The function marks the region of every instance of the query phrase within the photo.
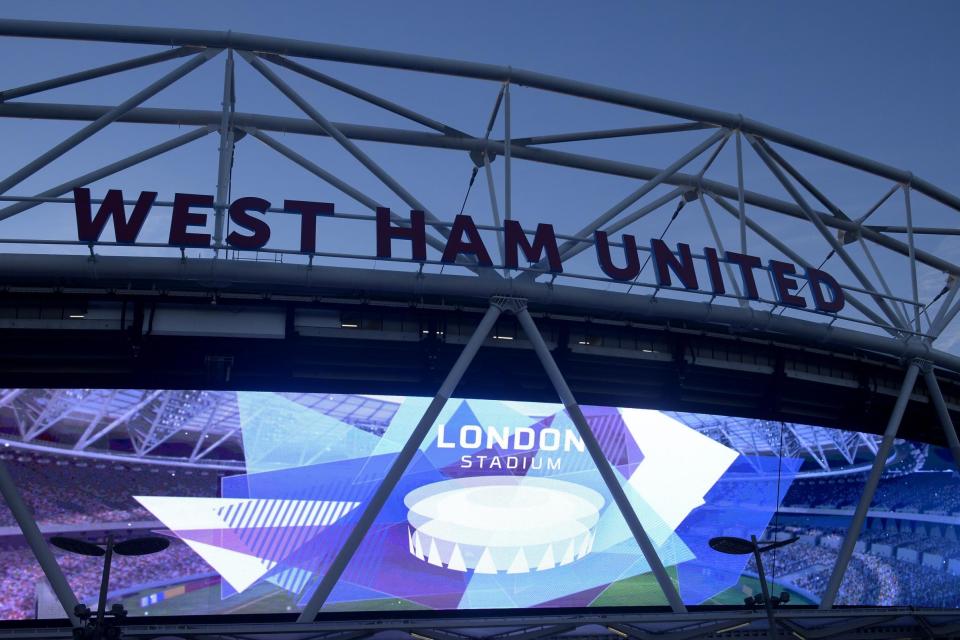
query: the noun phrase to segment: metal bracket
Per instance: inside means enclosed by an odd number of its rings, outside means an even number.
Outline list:
[[[918,367],[921,373],[925,374],[933,370],[933,363],[927,359],[918,357],[910,360],[910,363]]]
[[[520,298],[505,296],[495,296],[490,299],[490,304],[502,312],[512,313],[517,315],[528,307],[526,298]]]

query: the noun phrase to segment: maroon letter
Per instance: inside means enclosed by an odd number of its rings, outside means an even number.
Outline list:
[[[210,195],[188,194],[175,193],[169,238],[169,244],[182,247],[186,246],[203,247],[209,246],[211,237],[208,233],[194,233],[186,231],[189,226],[206,226],[208,214],[189,211],[191,206],[214,207],[214,197]]]
[[[505,221],[504,229],[505,255],[505,266],[509,268],[518,268],[518,248],[522,250],[527,261],[531,263],[539,263],[545,249],[549,266],[549,271],[553,273],[562,273],[563,269],[552,224],[539,223],[535,233],[533,245],[529,243],[520,223],[513,219]]]
[[[825,272],[814,268],[807,268],[806,273],[809,282],[816,310],[834,313],[838,312],[844,307],[845,301],[843,289],[832,276]],[[826,285],[830,292],[831,300],[826,299],[820,285]]]
[[[231,221],[239,227],[254,232],[249,236],[242,235],[232,230],[226,239],[229,244],[237,248],[254,250],[259,249],[266,245],[271,235],[270,227],[264,220],[250,216],[248,209],[264,214],[271,204],[267,200],[255,197],[244,197],[236,200],[229,206],[229,216]]]
[[[695,267],[689,246],[685,243],[678,243],[679,260],[663,241],[658,239],[651,239],[651,246],[657,282],[659,286],[671,286],[670,270],[675,273],[684,287],[689,290],[698,290],[698,285]]]
[[[707,246],[704,250],[712,291],[715,295],[721,295],[725,294],[725,287],[722,276],[719,260],[716,249]]]
[[[780,304],[802,308],[806,308],[806,302],[804,298],[790,293],[793,289],[798,289],[798,284],[796,280],[787,276],[796,274],[795,266],[793,264],[770,259],[769,265],[774,285],[774,291]]]
[[[116,242],[121,243],[134,243],[156,198],[157,192],[141,191],[129,222],[127,219],[121,190],[109,190],[98,210],[96,217],[92,219],[90,190],[86,188],[73,188],[78,235],[78,240],[86,242],[95,242],[99,240],[109,217],[113,218]]]
[[[728,251],[726,253],[726,261],[738,265],[740,269],[742,278],[744,285],[744,294],[746,298],[757,300],[759,295],[752,269],[761,267],[761,260],[757,257],[751,255]]]
[[[639,275],[640,265],[635,236],[627,234],[623,235],[623,248],[627,263],[625,267],[621,268],[614,265],[610,253],[609,241],[606,232],[597,230],[595,234],[595,246],[599,263],[604,273],[612,279],[622,281],[631,281]]]
[[[301,234],[300,251],[306,253],[313,253],[316,249],[316,216],[332,216],[334,212],[334,205],[330,203],[296,200],[284,200],[284,210],[290,212],[301,214]]]
[[[424,212],[416,210],[410,210],[410,227],[396,227],[391,225],[390,209],[378,207],[376,211],[377,235],[377,258],[392,258],[391,240],[395,239],[410,240],[412,244],[412,259],[419,261],[426,260],[426,248]]]
[[[462,253],[476,255],[478,262],[481,266],[492,266],[492,262],[472,218],[468,215],[461,214],[456,216],[449,235],[441,259],[445,263],[454,264],[458,255]],[[465,233],[468,240],[462,239]]]

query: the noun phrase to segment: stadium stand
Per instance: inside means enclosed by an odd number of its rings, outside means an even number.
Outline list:
[[[881,479],[872,512],[894,512],[896,517],[872,516],[857,546],[838,597],[838,604],[957,606],[950,595],[960,592],[960,519],[960,480],[955,473],[892,473]],[[9,450],[1,453],[25,500],[43,529],[82,531],[91,524],[116,525],[118,533],[131,523],[149,523],[153,518],[131,496],[142,495],[216,496],[223,471],[106,461]],[[817,515],[817,511],[853,509],[865,480],[863,473],[798,479],[787,493],[782,504],[804,512],[804,525],[771,527],[766,534],[801,535],[801,541],[763,557],[767,573],[776,583],[816,597],[827,584],[844,531],[834,517]],[[0,506],[0,616],[11,619],[33,618],[37,584],[43,576],[5,504]],[[113,566],[111,594],[129,593],[146,584],[161,585],[189,576],[214,576],[210,568],[184,544],[176,542],[159,557],[118,558]],[[96,560],[57,552],[60,563],[81,600],[95,602],[102,567]],[[748,507],[759,499],[750,483],[736,482],[723,493],[725,501]],[[745,571],[756,574],[752,558]]]
[[[2,455],[26,503],[32,509],[40,524],[118,523],[154,519],[131,497],[137,495],[217,496],[220,475],[214,471],[173,468],[154,465],[127,465],[110,462],[16,454]],[[16,526],[15,521],[4,503],[0,509],[0,526]]]
[[[914,473],[909,475],[883,478],[878,486],[872,508],[879,510],[960,515],[960,481],[955,473]],[[784,506],[794,507],[842,508],[855,506],[865,482],[864,474],[839,477],[801,480],[792,485],[784,500]]]
[[[110,594],[114,595],[144,584],[155,583],[197,575],[212,574],[211,569],[183,543],[175,542],[160,555],[136,557],[115,556],[111,565]],[[36,585],[43,581],[43,573],[26,544],[16,543],[0,550],[0,614],[6,619],[26,619],[33,618],[36,594]],[[102,563],[97,559],[57,551],[56,556],[71,586],[81,601],[95,605],[101,580]]]

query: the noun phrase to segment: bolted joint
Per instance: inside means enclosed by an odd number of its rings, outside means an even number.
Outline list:
[[[502,312],[513,313],[515,316],[525,310],[527,306],[527,300],[524,298],[520,298],[505,296],[495,296],[490,299],[490,305],[496,308]]]
[[[477,169],[485,167],[486,162],[493,163],[497,157],[495,153],[491,150],[485,148],[483,149],[476,149],[469,151],[468,155]]]
[[[928,373],[933,370],[933,364],[931,361],[924,358],[914,358],[909,362],[914,365],[918,368],[920,372],[924,374]]]

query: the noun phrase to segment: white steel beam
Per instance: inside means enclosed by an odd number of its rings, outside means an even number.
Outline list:
[[[487,310],[426,410],[357,520],[349,534],[298,617],[298,622],[313,622],[392,492],[415,455],[442,410],[501,314],[502,308],[492,302]]]
[[[92,122],[22,167],[0,182],[0,193],[4,193],[37,171],[121,117],[128,112],[200,66],[218,53],[220,49],[209,49],[195,55],[188,61],[113,108]]]
[[[233,125],[233,116],[235,109],[235,85],[233,53],[231,49],[225,59],[222,101],[221,105],[222,115],[219,129],[220,139],[216,195],[214,214],[215,218],[214,222],[213,245],[215,254],[219,255],[219,251],[223,246],[225,213],[228,207],[231,193],[231,182],[234,159],[235,131]]]
[[[332,138],[402,200],[413,209],[423,211],[426,218],[431,221],[438,220],[432,212],[362,150],[358,146],[272,70],[257,56],[249,52],[238,51],[242,57]],[[479,273],[499,277],[493,270],[487,270]],[[447,231],[441,228],[440,232],[446,235]]]
[[[101,429],[83,440],[79,440],[73,447],[76,450],[84,449],[92,444],[117,427],[124,423],[163,394],[163,390],[156,390],[149,392],[145,392],[140,401],[130,407],[123,413]]]
[[[0,460],[0,491],[49,583],[75,629],[79,628],[80,622],[74,611],[79,602],[42,535],[33,514],[24,502],[4,461]]]
[[[846,251],[841,242],[832,236],[823,221],[816,214],[796,188],[784,174],[780,167],[767,151],[767,146],[763,141],[748,135],[748,140],[758,155],[762,159],[776,179],[780,182],[802,210],[809,221],[813,224],[836,253],[865,289],[870,293],[873,300],[894,326],[904,330],[909,328],[902,326],[896,314],[891,310],[884,297],[875,290],[871,282],[852,258]]]
[[[889,419],[880,445],[875,456],[873,463],[839,553],[826,588],[821,597],[820,609],[829,609],[833,607],[856,543],[860,535],[870,506],[892,447],[920,370],[920,362],[914,361],[909,364],[892,412]]]
[[[0,91],[0,102],[2,102],[98,78],[128,70],[135,69],[199,52],[196,47],[182,46],[164,51],[134,58],[33,83],[10,89]]]
[[[202,126],[167,141],[154,146],[60,184],[34,196],[38,200],[17,202],[0,210],[0,221],[28,210],[42,203],[42,199],[59,197],[69,192],[76,187],[85,186],[187,144],[204,136],[215,129],[211,126]]]
[[[519,308],[513,309],[539,360],[584,443],[605,484],[639,547],[670,607],[676,613],[687,612],[676,587],[673,583],[622,486],[616,472],[604,454],[587,421],[527,308],[525,301],[516,301]]]

